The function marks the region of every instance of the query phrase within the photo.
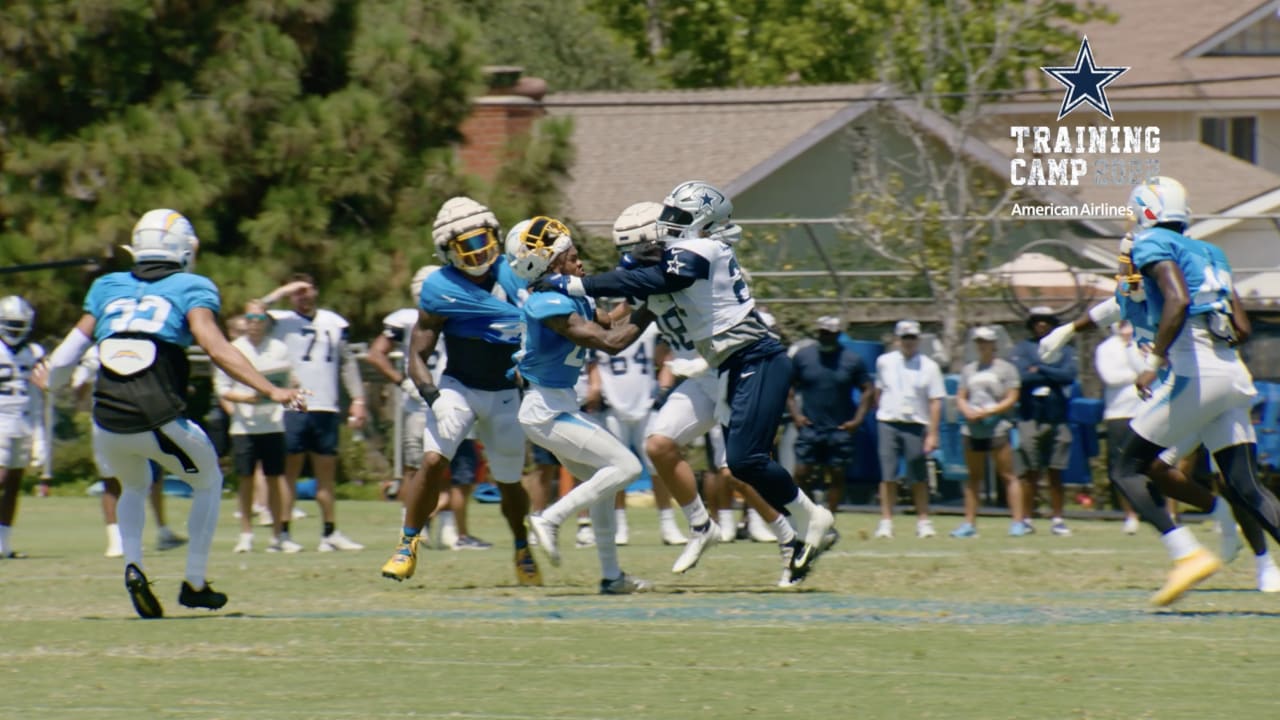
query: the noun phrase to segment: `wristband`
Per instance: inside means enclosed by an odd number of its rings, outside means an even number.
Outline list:
[[[1145,361],[1146,369],[1155,372],[1159,372],[1167,363],[1167,359],[1152,352],[1147,355]]]

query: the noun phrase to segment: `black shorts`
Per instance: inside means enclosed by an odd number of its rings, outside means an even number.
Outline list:
[[[478,463],[478,454],[475,441],[467,438],[459,446],[450,464],[451,484],[456,485],[471,485],[475,483]]]
[[[337,454],[338,446],[338,431],[340,423],[340,413],[319,411],[303,412],[293,412],[287,411],[284,415],[286,450],[289,455],[307,452],[332,456]]]
[[[799,428],[795,446],[796,461],[800,464],[811,466],[832,467],[845,467],[853,462],[855,446],[853,435],[847,431],[836,429],[818,429],[812,426]]]
[[[285,442],[285,433],[263,433],[257,434],[231,435],[231,445],[234,471],[242,478],[252,478],[257,464],[261,462],[264,475],[269,477],[284,474]]]

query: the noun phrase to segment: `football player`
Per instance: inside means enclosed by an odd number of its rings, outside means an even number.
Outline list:
[[[215,318],[221,304],[217,288],[209,279],[191,272],[199,243],[189,220],[171,209],[155,209],[144,214],[134,227],[129,248],[135,262],[131,271],[110,273],[95,280],[84,301],[84,315],[33,377],[38,386],[56,388],[66,384],[84,352],[93,344],[98,344],[101,366],[94,390],[94,442],[123,484],[119,513],[125,564],[125,584],[137,614],[144,618],[162,617],[163,611],[142,568],[142,542],[146,493],[151,480],[150,461],[183,479],[194,489],[188,523],[190,541],[179,601],[183,606],[216,610],[227,603],[227,595],[213,590],[206,580],[207,561],[217,521],[223,479],[214,447],[201,428],[185,416],[189,366],[185,350],[194,341],[205,350],[214,364],[265,397],[294,409],[306,407],[302,391],[274,386],[224,336]]]
[[[44,395],[30,384],[32,370],[45,355],[43,347],[29,340],[36,313],[26,300],[18,296],[0,298],[0,559],[25,557],[12,548],[10,535],[16,512],[21,483],[26,467],[31,464],[42,464],[44,455],[49,449],[43,421]]]
[[[425,279],[418,300],[418,316],[412,331],[408,373],[420,395],[433,410],[427,417],[422,464],[403,492],[407,509],[400,544],[382,568],[382,576],[397,580],[409,579],[415,571],[420,529],[434,508],[445,483],[446,469],[472,430],[485,449],[490,470],[501,492],[501,510],[513,534],[515,543],[514,568],[520,585],[542,585],[542,578],[529,548],[524,520],[529,508],[529,496],[520,482],[525,453],[518,417],[519,393],[507,372],[513,367],[512,355],[520,341],[523,317],[519,307],[528,290],[506,262],[497,262],[501,255],[498,219],[487,207],[466,196],[449,199],[435,216],[432,241],[447,265]],[[427,362],[442,336],[449,353],[438,386]]]

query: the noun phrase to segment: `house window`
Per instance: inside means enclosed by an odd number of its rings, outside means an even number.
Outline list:
[[[1257,160],[1256,146],[1257,142],[1257,118],[1253,116],[1240,116],[1236,117],[1203,117],[1200,121],[1200,140],[1204,143],[1252,164],[1256,164]]]
[[[1248,26],[1205,54],[1211,56],[1280,55],[1280,19],[1273,13],[1263,19]]]

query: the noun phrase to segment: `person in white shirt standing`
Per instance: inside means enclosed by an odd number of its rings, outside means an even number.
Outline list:
[[[937,534],[928,516],[929,490],[927,479],[927,456],[938,448],[942,399],[947,395],[938,363],[919,353],[920,324],[913,320],[901,320],[894,326],[900,349],[880,355],[876,362],[878,452],[881,468],[880,500],[882,516],[875,534],[876,538],[891,539],[893,535],[892,515],[898,492],[898,463],[905,460],[905,479],[913,484],[912,491],[917,513],[917,537],[932,537]]]
[[[215,393],[232,405],[229,430],[234,468],[239,478],[238,493],[241,531],[234,553],[252,552],[253,538],[252,527],[255,471],[259,464],[266,479],[268,508],[272,517],[274,536],[266,551],[293,553],[301,551],[302,546],[285,537],[283,529],[284,515],[280,490],[285,463],[284,407],[230,377],[223,369],[217,369],[214,379]],[[261,373],[274,384],[281,387],[293,386],[288,349],[284,342],[269,335],[271,319],[264,304],[257,300],[247,303],[244,315],[247,332],[230,343]]]
[[[272,298],[289,295],[293,304],[292,311],[270,310],[274,323],[273,336],[287,344],[295,378],[310,393],[306,412],[289,411],[284,414],[286,450],[283,536],[290,539],[288,526],[296,496],[296,484],[308,454],[317,480],[316,500],[322,512],[323,529],[318,551],[363,550],[362,546],[336,530],[334,497],[340,419],[338,379],[340,375],[351,400],[349,423],[356,428],[362,427],[365,419],[364,392],[355,358],[346,351],[348,322],[335,312],[317,307],[317,287],[309,274],[294,274],[291,282],[267,296],[267,305]]]
[[[1104,386],[1104,421],[1106,428],[1108,474],[1114,488],[1116,471],[1121,449],[1129,436],[1128,425],[1141,407],[1142,401],[1134,383],[1139,373],[1145,369],[1145,359],[1135,339],[1132,325],[1127,320],[1112,325],[1112,334],[1096,347],[1095,354],[1095,368]],[[1139,528],[1138,516],[1122,493],[1118,495],[1125,514],[1123,530],[1128,535],[1136,534]]]
[[[10,533],[16,512],[19,492],[26,467],[34,460],[43,463],[43,454],[48,451],[48,439],[45,435],[43,422],[44,394],[29,382],[32,369],[45,354],[40,344],[29,341],[36,311],[19,295],[0,298],[0,559],[26,557],[11,548]]]
[[[603,396],[608,408],[605,414],[605,428],[639,456],[652,478],[654,470],[644,450],[648,434],[653,422],[653,407],[657,389],[656,370],[669,353],[669,346],[659,340],[658,326],[651,324],[631,346],[614,356],[596,353],[596,362]],[[664,545],[684,545],[687,541],[676,526],[670,493],[661,481],[652,483],[659,518],[661,538]],[[626,516],[624,491],[618,492],[616,510],[616,541],[619,546],[629,544],[629,534]]]

